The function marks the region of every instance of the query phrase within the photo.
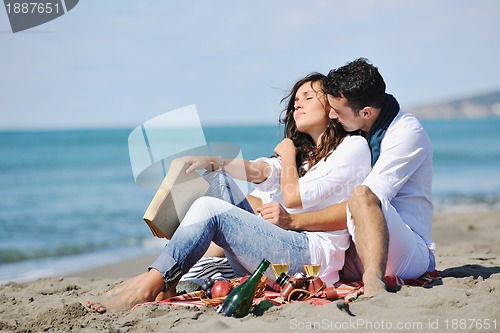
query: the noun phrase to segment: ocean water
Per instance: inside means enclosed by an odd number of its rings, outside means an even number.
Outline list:
[[[40,131],[0,131],[0,283],[11,281],[26,281],[41,277],[70,273],[144,254],[158,253],[165,242],[153,237],[142,216],[154,194],[154,190],[143,189],[135,185],[128,153],[127,139],[132,129]],[[484,209],[489,210],[500,210],[500,118],[487,119],[436,121],[422,121],[434,145],[434,201],[436,210]],[[277,126],[250,126],[246,127],[208,127],[203,130],[208,142],[231,142],[240,146],[243,157],[247,159],[272,155],[274,146],[282,139],[282,129]]]

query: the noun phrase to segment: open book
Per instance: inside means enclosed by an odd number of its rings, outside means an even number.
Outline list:
[[[196,199],[204,195],[207,191],[209,187],[209,183],[194,171],[188,174],[185,172],[188,167],[186,163],[179,159],[174,159],[171,164],[168,172],[158,189],[144,215],[144,220],[150,228],[154,236],[161,238],[165,238],[170,239],[176,230],[192,204]]]

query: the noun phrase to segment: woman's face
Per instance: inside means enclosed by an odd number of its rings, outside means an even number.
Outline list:
[[[295,109],[294,114],[294,118],[297,128],[301,132],[306,133],[314,137],[324,132],[328,126],[330,120],[328,116],[329,110],[325,109],[327,108],[326,96],[322,91],[322,86],[320,82],[306,82],[298,89],[295,97],[295,101],[294,105]]]

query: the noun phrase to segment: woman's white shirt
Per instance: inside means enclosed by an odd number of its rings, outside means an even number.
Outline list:
[[[268,163],[271,168],[271,173],[265,181],[259,184],[254,184],[257,190],[269,194],[267,201],[265,196],[261,196],[264,204],[270,201],[278,202],[290,213],[295,214],[319,210],[347,200],[354,187],[362,183],[371,170],[371,155],[366,141],[363,137],[355,135],[346,137],[327,159],[322,159],[303,176],[299,178],[299,188],[302,204],[302,208],[287,209],[284,204],[280,186],[281,162],[279,158],[260,158],[254,161]],[[322,271],[320,275],[327,284],[335,283],[338,279],[338,271],[343,267],[345,250],[349,247],[350,237],[346,229],[337,231],[325,232],[307,232],[310,248],[321,248],[326,255],[322,263]]]

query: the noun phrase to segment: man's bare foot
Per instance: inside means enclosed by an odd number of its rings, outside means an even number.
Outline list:
[[[160,294],[162,299],[175,296],[175,285],[168,290],[165,291],[165,284],[162,275],[157,271],[153,269],[148,272],[137,277],[130,281],[127,280],[125,285],[120,285],[116,287],[117,291],[112,289],[101,301],[94,302],[88,301],[84,304],[89,308],[99,313],[103,313],[108,311],[113,312],[117,312],[132,309],[135,305],[156,300]]]
[[[386,287],[385,283],[381,277],[377,274],[372,272],[365,272],[362,279],[364,284],[364,296],[367,297],[372,297],[382,293],[386,292]]]

